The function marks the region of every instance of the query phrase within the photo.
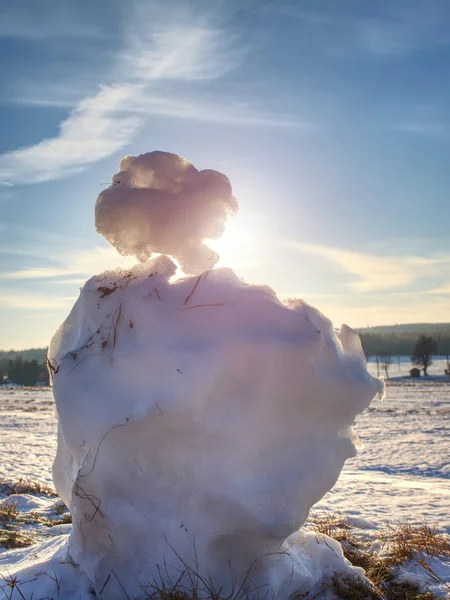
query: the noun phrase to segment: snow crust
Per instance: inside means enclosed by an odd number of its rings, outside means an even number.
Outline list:
[[[153,253],[167,254],[177,259],[183,271],[188,274],[198,274],[213,267],[218,262],[218,255],[203,243],[205,239],[216,239],[223,234],[226,217],[237,212],[238,204],[232,193],[230,182],[226,176],[214,170],[198,170],[186,159],[171,153],[155,151],[135,157],[127,156],[120,162],[119,173],[113,176],[112,185],[101,193],[97,199],[95,214],[97,230],[123,255],[133,255],[143,262],[149,259]]]

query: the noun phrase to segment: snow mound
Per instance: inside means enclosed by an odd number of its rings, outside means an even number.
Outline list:
[[[271,288],[246,285],[228,269],[218,269],[171,283],[176,266],[166,255],[124,271],[109,271],[87,281],[69,316],[53,338],[49,350],[59,422],[58,449],[53,471],[56,490],[71,509],[74,524],[67,551],[104,600],[136,596],[161,573],[172,583],[194,571],[209,579],[224,595],[233,588],[267,585],[283,598],[300,589],[306,591],[330,571],[330,561],[316,563],[314,556],[329,556],[328,551],[312,548],[318,542],[298,531],[284,547],[285,539],[303,524],[310,509],[335,483],[346,459],[356,454],[351,427],[356,415],[365,409],[384,385],[368,373],[358,336],[347,326],[336,332],[328,319],[306,303],[281,304]],[[332,571],[350,569],[343,557],[332,563]]]
[[[113,176],[112,185],[101,193],[97,199],[95,215],[97,229],[122,255],[133,255],[143,262],[149,259],[153,253],[167,254],[176,258],[185,274],[198,274],[213,267],[218,261],[218,255],[203,243],[205,239],[216,239],[223,234],[226,217],[237,212],[238,204],[232,193],[230,182],[225,175],[213,170],[198,171],[189,161],[175,154],[157,151],[135,157],[128,156],[121,160],[118,174]]]

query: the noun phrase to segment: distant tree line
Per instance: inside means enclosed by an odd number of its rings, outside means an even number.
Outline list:
[[[7,374],[7,379],[12,382],[16,383],[20,385],[29,386],[35,385],[40,378],[44,382],[44,376],[47,377],[47,369],[45,365],[40,364],[34,359],[30,361],[18,357],[14,361],[10,360],[8,364]]]
[[[383,334],[377,333],[362,333],[361,331],[360,336],[363,349],[367,357],[386,356],[411,356],[418,339],[418,334],[414,332],[394,333]],[[436,350],[433,354],[450,355],[450,333],[438,334],[430,336],[425,331],[422,335],[433,338],[436,342]]]
[[[410,334],[417,337],[422,334],[435,337],[444,336],[450,336],[450,323],[415,323],[411,324],[394,325],[384,326],[375,326],[357,329],[358,333],[363,334],[368,333],[385,335],[394,333],[397,334]]]
[[[45,363],[48,348],[47,350],[46,346],[41,348],[34,348],[22,350],[0,350],[0,364],[4,364],[4,361],[13,360],[19,357],[25,360],[29,360],[29,361],[34,359],[38,361],[38,363]]]
[[[0,351],[0,381],[7,380],[20,385],[31,386],[36,384],[36,382],[46,383],[48,380],[48,371],[46,365],[46,349],[43,348],[20,351]]]
[[[419,368],[426,377],[428,368],[432,363],[432,357],[439,354],[445,356],[447,360],[447,365],[446,374],[450,376],[450,334],[440,331],[434,337],[430,335],[422,334],[417,337],[417,333],[413,332],[387,333],[360,333],[361,342],[367,358],[371,357],[375,357],[378,368],[378,375],[382,369],[385,373],[386,377],[389,377],[388,371],[397,356],[398,361],[400,356],[409,356],[412,364]]]

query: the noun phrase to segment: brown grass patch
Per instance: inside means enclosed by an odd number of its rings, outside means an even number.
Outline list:
[[[0,545],[7,549],[20,548],[27,547],[33,544],[34,540],[34,535],[28,532],[24,532],[17,529],[0,529]]]
[[[381,541],[386,545],[389,554],[397,565],[411,559],[416,555],[426,555],[432,557],[450,557],[450,538],[436,529],[425,523],[417,525],[407,523],[398,525],[394,527],[390,526],[385,533],[380,536]]]
[[[19,511],[15,502],[8,499],[3,502],[0,507],[0,523],[6,524],[10,524],[16,521]]]
[[[47,483],[34,479],[21,478],[16,482],[8,482],[6,481],[0,482],[0,494],[4,496],[8,496],[16,494],[20,494],[43,495],[52,497],[56,497],[57,495],[54,489]]]
[[[337,576],[333,579],[332,587],[335,592],[347,600],[434,600],[435,596],[428,590],[422,590],[411,583],[395,582],[395,568],[409,560],[416,560],[427,572],[432,580],[450,589],[450,585],[439,579],[427,562],[428,557],[450,558],[450,537],[424,522],[418,524],[404,523],[389,527],[377,537],[382,544],[382,551],[378,553],[372,551],[371,545],[374,540],[351,526],[346,518],[337,513],[314,516],[310,522],[310,527],[317,533],[326,535],[340,542],[345,556],[353,566],[362,567],[372,587],[368,587],[367,583],[358,579]]]

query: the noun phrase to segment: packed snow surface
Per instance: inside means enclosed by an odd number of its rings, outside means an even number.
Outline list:
[[[358,337],[347,327],[336,333],[328,320],[304,302],[284,307],[269,288],[248,286],[225,268],[170,283],[176,267],[168,257],[162,257],[126,271],[111,271],[88,281],[68,318],[52,341],[49,352],[55,371],[54,392],[60,424],[57,456],[53,471],[57,492],[71,508],[74,524],[68,552],[98,591],[113,570],[121,583],[111,583],[102,595],[108,598],[120,597],[122,585],[130,596],[137,594],[136,583],[150,578],[149,565],[164,565],[173,581],[186,564],[209,576],[217,588],[231,586],[230,569],[239,586],[255,561],[252,585],[269,584],[287,593],[307,584],[302,570],[292,579],[290,557],[282,570],[279,557],[272,581],[272,560],[258,558],[279,551],[285,539],[305,521],[309,510],[335,483],[346,459],[354,455],[351,427],[356,415],[366,409],[383,384],[367,372]]]

